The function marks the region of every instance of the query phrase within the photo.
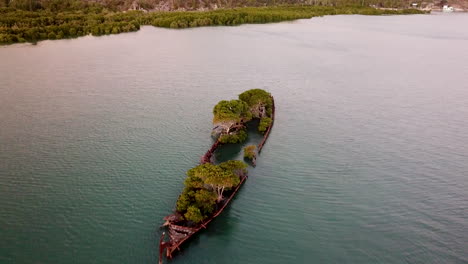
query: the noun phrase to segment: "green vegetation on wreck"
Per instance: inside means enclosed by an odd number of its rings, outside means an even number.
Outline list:
[[[260,119],[258,130],[263,134],[270,125],[272,121],[271,119],[273,103],[271,95],[267,92],[261,89],[251,89],[240,94],[239,99],[227,101],[225,100],[220,101],[213,109],[213,126],[212,135],[219,138],[220,143],[240,143],[245,141],[248,135],[245,127],[245,123],[253,119]]]
[[[213,123],[220,122],[236,123],[248,121],[253,117],[249,110],[249,105],[245,101],[239,100],[229,100],[231,101],[222,100],[214,107],[213,112],[214,117],[213,118]]]
[[[225,191],[228,191],[238,185],[243,177],[247,174],[247,165],[243,162],[235,160],[231,160],[216,165],[208,162],[197,166],[189,170],[185,182],[185,187],[177,202],[177,213],[181,215],[188,225],[199,223],[211,216],[217,210],[222,206]],[[239,143],[247,140],[247,131],[245,123],[254,119],[260,119],[259,123],[262,124],[263,120],[269,119],[268,127],[271,122],[273,103],[273,99],[269,93],[261,89],[252,89],[239,94],[238,99],[230,100],[223,100],[217,103],[213,109],[213,132],[221,143]],[[256,145],[245,147],[245,156],[254,161],[256,154]]]
[[[348,6],[352,5],[367,6],[373,6],[387,8],[406,8],[413,2],[405,0],[318,0],[311,1],[297,0],[277,0],[273,1],[269,0],[233,0],[229,1],[209,0],[198,1],[182,0],[0,0],[0,7],[9,7],[24,10],[32,11],[42,9],[57,11],[77,10],[92,5],[100,5],[107,9],[117,11],[125,11],[133,9],[148,11],[164,10],[165,11],[183,11],[210,10],[221,8],[252,7],[278,6],[291,5],[302,5],[306,4],[320,6]],[[431,0],[428,3],[434,2]]]
[[[271,95],[265,91],[261,89],[253,89],[246,91],[239,95],[239,99],[246,102],[248,105],[253,117],[261,120],[258,127],[258,132],[264,133],[270,125],[272,121],[271,117],[272,113],[273,101]]]
[[[187,173],[187,177],[184,183],[185,187],[176,204],[176,212],[185,220],[187,225],[199,224],[204,220],[212,216],[223,204],[225,197],[225,192],[239,185],[241,181],[247,174],[247,164],[243,162],[235,160],[230,160],[217,165],[207,162],[190,169]],[[214,106],[213,111],[213,134],[218,135],[218,140],[222,143],[239,143],[245,141],[247,137],[247,131],[245,123],[254,119],[259,119],[259,130],[265,130],[271,125],[273,108],[273,99],[269,92],[261,89],[251,89],[240,94],[236,100],[223,100]],[[256,145],[249,145],[244,150],[244,156],[255,163],[256,153]],[[263,120],[269,120],[267,123]]]
[[[254,160],[256,157],[256,146],[254,145],[250,145],[244,148],[244,158],[251,160]]]
[[[260,119],[260,122],[258,126],[258,131],[262,133],[265,133],[268,128],[271,124],[272,123],[272,119],[269,117],[264,117]]]
[[[273,101],[269,93],[261,89],[253,89],[246,91],[239,95],[239,100],[246,102],[248,106],[250,111],[255,118],[262,118],[271,115],[272,111]]]
[[[246,175],[247,171],[247,165],[243,162],[235,160],[232,160],[216,165],[209,163],[202,164],[189,170],[185,182],[185,187],[177,202],[177,212],[183,216],[185,220],[196,224],[201,222],[215,212],[217,207],[221,206],[225,192],[236,186],[240,183],[240,177]]]
[[[25,5],[21,10],[21,6],[0,7],[0,44],[6,44],[26,42],[36,42],[40,40],[74,38],[91,34],[97,36],[136,31],[143,25],[152,25],[157,27],[174,28],[183,28],[220,25],[229,26],[244,24],[257,24],[310,18],[318,16],[342,14],[378,15],[395,14],[418,14],[423,12],[415,9],[393,10],[384,10],[361,6],[346,6],[342,5],[328,6],[298,6],[247,7],[230,9],[220,9],[211,11],[161,12],[149,12],[133,11],[121,12],[98,3],[86,2],[76,0],[60,1],[44,1],[49,5],[43,5],[38,9],[34,6]],[[345,4],[357,4],[352,1]],[[26,11],[22,9],[35,10],[33,11]]]
[[[245,128],[242,129],[236,132],[231,132],[230,134],[226,134],[220,135],[219,140],[220,142],[224,144],[228,143],[233,144],[240,143],[244,142],[247,138],[248,136],[247,132]]]

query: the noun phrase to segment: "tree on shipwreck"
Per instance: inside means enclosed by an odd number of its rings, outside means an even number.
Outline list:
[[[255,161],[256,155],[256,145],[249,145],[244,148],[244,158],[253,161]]]
[[[264,90],[260,89],[252,89],[244,92],[239,95],[239,100],[246,102],[248,104],[249,110],[254,118],[259,118],[261,119],[266,117],[270,117],[272,113],[272,108],[273,102],[272,98],[270,94]]]
[[[240,180],[239,176],[245,173],[246,164],[240,161],[231,160],[220,164],[221,165],[215,165],[208,163],[200,165],[188,171],[188,175],[193,177],[194,176],[200,178],[204,183],[206,185],[217,194],[217,202],[221,202],[223,198],[223,193],[227,188],[231,188],[239,184]]]
[[[199,165],[191,169],[187,173],[188,177],[185,181],[185,188],[177,202],[177,211],[188,221],[198,223],[207,218],[215,210],[216,204],[222,202],[224,192],[229,189],[236,186],[240,183],[240,177],[246,175],[247,171],[247,164],[241,161],[232,160],[216,165],[208,163]]]
[[[245,126],[242,124],[252,119],[252,115],[246,102],[239,100],[222,100],[214,107],[213,112],[214,115],[213,120],[213,129],[212,134],[215,136],[225,135],[229,135],[237,132]]]
[[[213,109],[213,126],[212,135],[218,138],[221,143],[237,143],[245,141],[247,134],[244,124],[254,118],[260,119],[261,126],[257,127],[260,132],[264,133],[271,122],[270,118],[272,113],[273,102],[271,94],[261,89],[251,89],[240,94],[238,100],[224,100],[219,102]]]

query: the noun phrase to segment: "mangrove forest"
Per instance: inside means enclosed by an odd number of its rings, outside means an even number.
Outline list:
[[[194,11],[148,12],[136,10],[123,12],[113,8],[109,8],[99,3],[75,1],[51,2],[47,5],[43,5],[38,8],[30,8],[26,5],[18,6],[11,4],[7,7],[0,7],[0,44],[7,44],[29,42],[34,43],[42,40],[46,40],[74,38],[87,35],[97,36],[136,31],[142,26],[147,25],[158,27],[178,29],[207,26],[232,26],[244,24],[256,24],[305,19],[326,15],[349,14],[374,15],[403,14],[415,14],[423,12],[415,9],[389,10],[378,9],[360,5],[306,5],[245,7],[204,11]]]

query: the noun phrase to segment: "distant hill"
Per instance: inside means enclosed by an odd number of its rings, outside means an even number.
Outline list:
[[[162,11],[168,11],[213,10],[221,8],[225,8],[265,6],[290,5],[313,5],[330,6],[345,5],[368,6],[395,8],[405,8],[410,7],[412,3],[417,3],[419,7],[438,10],[444,5],[447,4],[458,9],[468,10],[468,0],[431,0],[427,1],[417,0],[412,1],[410,0],[0,0],[0,7],[10,7],[27,10],[48,9],[53,11],[76,10],[88,5],[101,5],[109,9],[122,11],[129,10]]]

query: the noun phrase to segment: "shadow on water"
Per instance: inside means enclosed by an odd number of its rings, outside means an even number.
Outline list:
[[[250,145],[257,145],[262,141],[263,135],[258,132],[257,128],[259,123],[259,119],[254,119],[246,124],[247,126],[248,137],[246,141],[242,143],[234,144],[227,144],[223,145],[216,150],[214,154],[215,159],[217,164],[225,161],[237,159],[239,160],[243,160],[243,147]]]

